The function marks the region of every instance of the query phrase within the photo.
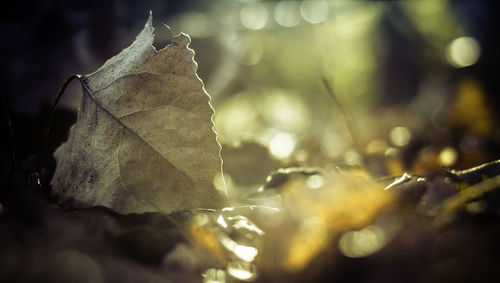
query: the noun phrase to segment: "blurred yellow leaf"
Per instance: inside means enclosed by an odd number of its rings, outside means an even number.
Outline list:
[[[297,224],[289,237],[281,239],[281,244],[288,245],[281,260],[281,268],[289,272],[295,272],[303,269],[328,246],[330,241],[338,234],[349,230],[360,229],[372,223],[374,219],[389,207],[394,202],[394,195],[384,190],[382,185],[377,183],[366,176],[350,173],[331,173],[324,176],[317,175],[307,176],[295,176],[283,185],[283,191],[282,195],[284,207]]]

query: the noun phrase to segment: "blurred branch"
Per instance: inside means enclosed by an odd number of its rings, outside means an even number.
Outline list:
[[[483,195],[496,189],[500,188],[500,175],[487,179],[481,182],[468,187],[462,190],[455,195],[445,200],[442,206],[442,213],[450,213],[454,212],[459,208],[465,205],[471,201],[478,198],[483,196]]]

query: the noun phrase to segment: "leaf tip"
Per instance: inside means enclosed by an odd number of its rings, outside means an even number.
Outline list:
[[[153,20],[153,15],[151,10],[150,9],[149,14],[147,21],[145,25],[144,30],[154,30],[152,22]]]

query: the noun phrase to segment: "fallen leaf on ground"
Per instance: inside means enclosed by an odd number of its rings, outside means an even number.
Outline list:
[[[83,87],[83,97],[76,124],[72,128],[68,141],[56,150],[54,155],[58,166],[51,181],[52,191],[58,198],[60,203],[73,208],[104,206],[121,213],[161,212],[167,213],[192,208],[216,208],[224,205],[224,197],[213,185],[214,176],[220,176],[221,170],[220,145],[216,141],[212,118],[214,111],[209,102],[210,98],[204,89],[202,82],[196,73],[197,65],[193,58],[195,53],[189,48],[190,36],[181,33],[173,38],[172,44],[157,52],[153,45],[152,15],[132,45],[108,61],[94,73],[79,77]]]

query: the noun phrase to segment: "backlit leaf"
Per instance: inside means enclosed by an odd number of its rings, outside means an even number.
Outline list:
[[[83,88],[83,98],[77,121],[71,131],[68,141],[55,152],[57,167],[52,181],[53,191],[61,203],[71,207],[105,206],[121,213],[136,213],[156,211],[169,212],[198,207],[213,208],[220,207],[224,202],[223,195],[213,187],[213,178],[221,173],[220,146],[217,142],[212,120],[214,111],[209,102],[209,97],[196,73],[197,65],[194,60],[194,52],[189,47],[190,37],[182,33],[174,37],[172,44],[157,52],[152,45],[154,39],[151,15],[145,26],[132,45],[108,61],[94,73],[80,78]]]

